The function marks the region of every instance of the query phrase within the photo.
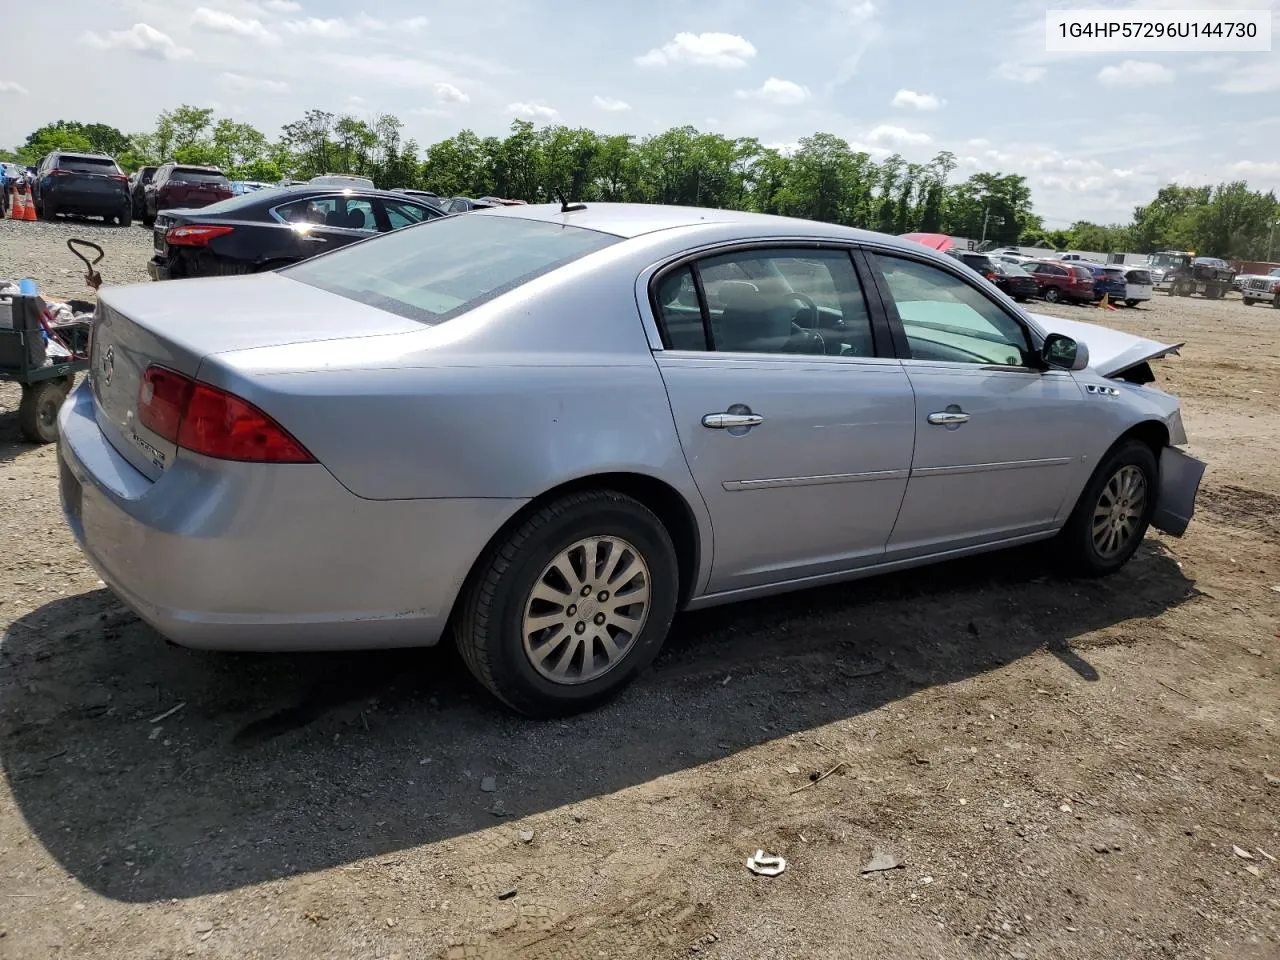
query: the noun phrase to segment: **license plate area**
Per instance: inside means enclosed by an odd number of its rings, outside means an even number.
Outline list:
[[[60,460],[60,492],[64,510],[71,521],[77,525],[81,522],[83,493],[82,485],[68,466],[65,461]]]

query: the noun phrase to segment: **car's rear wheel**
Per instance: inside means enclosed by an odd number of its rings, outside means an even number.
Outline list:
[[[131,227],[133,218],[132,205],[127,203],[116,216],[116,220],[121,227]]]
[[[1244,297],[1242,301],[1245,306],[1252,306],[1256,301],[1252,298]]]
[[[1136,308],[1140,301],[1136,299],[1126,299],[1125,302],[1126,306],[1132,308]]]
[[[56,218],[58,211],[56,204],[45,200],[37,210],[37,216],[41,219],[48,221],[52,221]]]
[[[615,695],[654,659],[666,637],[678,600],[678,562],[671,538],[658,517],[634,499],[610,490],[573,493],[535,510],[502,537],[479,562],[468,582],[455,627],[455,641],[469,669],[484,686],[515,710],[533,716],[563,715],[591,708]]]
[[[1044,293],[1044,300],[1049,303],[1058,303],[1062,298],[1061,292],[1057,287],[1049,286]]]
[[[1156,458],[1150,446],[1136,439],[1129,439],[1117,445],[1106,455],[1086,486],[1060,535],[1063,558],[1074,573],[1089,576],[1103,576],[1119,570],[1131,557],[1145,536],[1156,502],[1158,491],[1158,468]]]

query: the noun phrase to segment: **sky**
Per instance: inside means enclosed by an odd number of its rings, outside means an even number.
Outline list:
[[[108,123],[127,132],[151,129],[158,111],[184,103],[214,107],[220,115],[251,123],[271,135],[312,106],[368,119],[385,111],[403,119],[406,135],[426,145],[469,127],[482,135],[503,134],[515,117],[643,136],[682,124],[786,148],[815,131],[834,133],[879,159],[896,152],[917,163],[946,148],[959,157],[958,178],[983,170],[1024,174],[1047,227],[1064,227],[1078,219],[1122,223],[1164,183],[1202,184],[1242,178],[1259,188],[1280,188],[1280,53],[1046,53],[1044,12],[1051,7],[1272,9],[1274,33],[1280,0],[1088,0],[1071,4],[1048,0],[488,0],[483,3],[393,0],[60,0],[19,4],[6,13],[6,54],[0,61],[0,144],[18,145],[34,128],[57,119]]]

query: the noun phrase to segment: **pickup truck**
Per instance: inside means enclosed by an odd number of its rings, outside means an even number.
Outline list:
[[[1258,302],[1269,302],[1273,307],[1280,308],[1280,267],[1272,269],[1267,275],[1250,274],[1237,278],[1239,289],[1242,295],[1244,304],[1249,307]]]

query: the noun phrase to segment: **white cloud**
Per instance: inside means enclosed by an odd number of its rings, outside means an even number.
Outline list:
[[[349,83],[356,78],[396,88],[419,88],[432,86],[446,77],[446,72],[424,61],[385,54],[374,56],[326,51],[315,56],[315,60],[331,69]]]
[[[355,106],[363,105],[367,100],[362,96],[353,94],[347,96],[345,99],[345,103]]]
[[[783,142],[775,142],[763,144],[766,149],[774,150],[783,156],[792,156],[800,149],[800,145],[798,141],[787,141]]]
[[[18,95],[28,95],[29,91],[22,85],[14,81],[8,81],[0,80],[0,93],[10,93]]]
[[[1250,63],[1226,75],[1222,82],[1216,85],[1215,89],[1229,93],[1260,93],[1280,89],[1280,64],[1273,59]]]
[[[1047,71],[1045,67],[1013,62],[1002,62],[993,70],[993,75],[996,79],[1025,84],[1036,83],[1046,75]]]
[[[430,107],[418,107],[410,110],[409,115],[414,116],[445,117],[451,116],[450,111],[438,108]]]
[[[426,27],[429,22],[428,18],[424,16],[415,16],[397,22],[396,26],[398,30],[413,33],[417,33]]]
[[[811,95],[809,89],[791,81],[770,77],[757,90],[737,90],[734,95],[740,99],[760,99],[779,105],[797,105],[809,99]]]
[[[892,99],[891,105],[895,107],[916,109],[922,111],[936,111],[947,102],[930,93],[920,93],[906,89],[899,89]]]
[[[1280,162],[1274,161],[1246,161],[1237,161],[1229,168],[1235,173],[1245,176],[1254,176],[1268,178],[1280,178]]]
[[[359,31],[352,25],[340,18],[333,18],[325,19],[313,17],[309,17],[304,19],[285,22],[284,26],[292,33],[303,36],[308,36],[326,39],[347,39],[356,36]]]
[[[225,72],[219,75],[219,82],[230,89],[246,91],[252,90],[279,93],[283,93],[289,91],[289,86],[286,82],[247,76],[231,72]]]
[[[292,0],[264,0],[263,7],[271,12],[283,14],[294,13],[299,12],[302,8],[301,4]]]
[[[444,103],[466,104],[470,102],[470,96],[454,85],[447,82],[437,82],[434,86],[434,95],[437,102]]]
[[[631,105],[619,99],[597,95],[592,98],[593,105],[600,109],[610,112],[621,112],[630,111]]]
[[[910,131],[904,128],[890,125],[880,125],[871,130],[867,135],[867,139],[873,144],[881,145],[888,144],[899,146],[911,146],[931,143],[932,139],[928,134]]]
[[[273,34],[257,19],[239,18],[228,12],[199,7],[192,14],[192,23],[198,27],[202,27],[215,32],[228,34],[269,44],[278,42],[278,38]]]
[[[1220,73],[1225,72],[1235,65],[1236,61],[1234,57],[1225,56],[1206,57],[1190,65],[1187,69],[1189,73]]]
[[[100,50],[122,49],[150,58],[168,60],[182,59],[192,55],[192,51],[179,45],[169,36],[145,23],[137,23],[129,30],[108,31],[104,33],[86,32],[82,37],[82,41]]]
[[[722,68],[738,68],[744,66],[758,54],[755,46],[741,36],[734,34],[711,32],[697,34],[682,32],[676,35],[673,40],[636,58],[635,62],[642,66],[661,66],[681,63]]]
[[[372,17],[365,13],[361,13],[356,19],[356,28],[359,30],[382,31],[387,29],[387,24],[383,21]]]
[[[507,105],[506,112],[529,119],[552,119],[558,116],[558,111],[551,107],[533,102],[515,102]]]
[[[1174,71],[1158,63],[1148,61],[1126,60],[1120,64],[1104,67],[1097,74],[1098,83],[1109,86],[1137,86],[1170,83],[1177,77]]]

